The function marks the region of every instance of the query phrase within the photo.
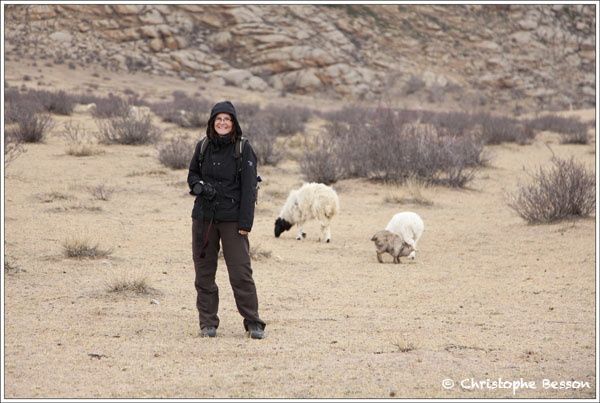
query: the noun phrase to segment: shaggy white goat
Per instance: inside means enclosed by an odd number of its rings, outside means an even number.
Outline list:
[[[307,235],[301,230],[305,222],[312,219],[318,220],[321,225],[321,240],[325,240],[325,242],[330,242],[331,238],[330,225],[332,218],[339,212],[339,199],[335,191],[330,187],[320,183],[306,183],[301,188],[291,191],[275,223],[275,237],[279,237],[281,233],[290,229],[294,224],[298,225],[298,231],[296,239],[300,240]]]
[[[423,221],[419,215],[413,212],[401,212],[394,215],[386,227],[385,230],[389,231],[401,237],[403,241],[413,248],[413,251],[407,256],[411,259],[416,259],[417,243],[423,233],[424,227]]]

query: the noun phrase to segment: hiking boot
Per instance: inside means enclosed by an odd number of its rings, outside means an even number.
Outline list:
[[[200,337],[212,337],[210,338],[216,337],[216,327],[208,326],[209,327],[205,327],[200,330]]]
[[[248,325],[247,333],[248,337],[252,338],[253,339],[263,339],[265,336],[264,331],[260,324],[256,323],[255,323]]]

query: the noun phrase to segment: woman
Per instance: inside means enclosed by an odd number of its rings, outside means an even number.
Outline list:
[[[235,109],[231,102],[225,101],[215,104],[211,111],[207,126],[206,138],[197,143],[189,168],[188,179],[191,194],[196,195],[192,216],[192,245],[195,270],[195,286],[197,293],[197,308],[199,312],[200,337],[215,337],[219,325],[218,308],[219,301],[218,290],[215,279],[220,241],[223,247],[223,252],[238,311],[244,319],[243,324],[248,336],[254,339],[263,339],[265,324],[259,317],[256,288],[253,280],[249,250],[248,234],[252,228],[257,185],[256,156],[251,146],[242,136],[242,131],[238,122]]]

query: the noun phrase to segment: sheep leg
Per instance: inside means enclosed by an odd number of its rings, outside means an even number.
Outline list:
[[[377,252],[376,253],[377,255],[377,259],[379,263],[383,263],[382,254],[383,253]]]
[[[306,234],[303,232],[302,227],[303,223],[299,223],[298,226],[298,232],[296,238],[298,240],[302,240],[302,238],[306,237]]]
[[[396,264],[401,263],[400,261],[400,257],[398,256],[394,256],[394,261],[392,261]]]
[[[329,243],[331,241],[331,237],[330,228],[329,224],[324,224],[326,225],[321,224],[321,233],[323,234],[325,241],[325,242]]]

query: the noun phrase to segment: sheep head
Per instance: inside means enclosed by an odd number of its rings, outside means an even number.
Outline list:
[[[290,229],[294,225],[282,218],[277,218],[275,222],[274,233],[276,238],[278,238],[282,232],[284,232]]]

